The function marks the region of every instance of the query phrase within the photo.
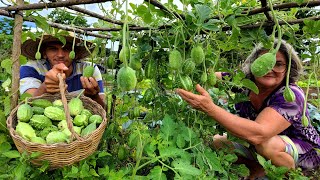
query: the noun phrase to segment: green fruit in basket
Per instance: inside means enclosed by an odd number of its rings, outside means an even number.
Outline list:
[[[94,123],[98,124],[102,123],[103,119],[100,115],[92,115],[91,117],[90,115],[89,122],[90,123],[96,122]]]
[[[63,107],[63,104],[61,99],[59,99],[55,100],[52,104],[53,104],[53,106],[59,107]]]
[[[88,118],[92,116],[91,110],[90,112],[88,109],[84,109],[81,111],[81,115],[86,115]]]
[[[71,116],[75,116],[80,114],[84,108],[83,103],[79,98],[73,98],[69,101],[68,105],[70,113]]]
[[[44,114],[44,108],[35,106],[32,107],[33,113],[33,114],[42,115]]]
[[[59,131],[54,131],[52,132],[51,132],[47,135],[46,140],[47,144],[61,143],[65,142],[69,142],[68,136],[64,133]]]
[[[94,73],[94,67],[92,66],[87,66],[84,70],[83,72],[83,76],[86,77],[92,77]]]
[[[40,131],[35,132],[38,134],[36,134],[37,136],[42,138],[45,139],[50,132],[57,131],[59,130],[58,127],[57,127],[53,125],[52,125],[48,127],[47,127]]]
[[[51,106],[52,106],[52,102],[46,99],[36,99],[31,102],[33,107],[34,106],[45,108]]]
[[[16,131],[18,135],[20,135],[23,139],[28,140],[32,139],[31,138],[36,136],[35,131],[32,127],[32,126],[27,123],[19,121],[16,127]]]
[[[43,115],[33,115],[31,119],[30,120],[29,124],[33,127],[37,129],[43,129],[52,125],[52,124],[51,120],[47,117]]]
[[[30,140],[30,142],[42,144],[46,144],[46,142],[43,138],[39,137],[32,137]]]
[[[64,110],[63,110],[58,107],[50,106],[46,108],[45,107],[44,114],[44,115],[51,119],[52,120],[58,121],[65,120],[66,120],[66,116]]]
[[[67,121],[65,120],[63,120],[58,123],[58,128],[61,130],[67,129],[68,128]]]
[[[81,133],[82,127],[74,126],[73,126],[75,133],[77,133],[79,136]]]
[[[23,104],[19,106],[17,112],[17,117],[19,121],[24,122],[28,122],[31,118],[33,115],[33,111],[30,105],[26,104]]]
[[[73,124],[77,126],[87,126],[88,124],[88,117],[86,115],[82,115],[80,114],[76,116],[75,117],[73,120]]]
[[[83,137],[90,134],[95,130],[96,130],[96,123],[94,122],[90,124],[88,126],[82,130],[81,135]]]

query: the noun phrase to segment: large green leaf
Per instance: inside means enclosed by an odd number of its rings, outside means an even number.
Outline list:
[[[152,179],[153,180],[165,180],[167,179],[165,174],[163,173],[163,169],[159,166],[155,166],[152,170],[151,168],[149,175],[148,173],[148,178]]]
[[[208,19],[210,16],[211,11],[210,7],[209,7],[205,5],[197,4],[196,6],[195,4],[195,9],[199,18],[199,20],[201,23],[205,21],[204,20]]]
[[[178,160],[176,160],[172,162],[172,164],[175,170],[176,170],[185,175],[188,175],[197,176],[201,174],[201,170],[195,167],[190,164],[188,164],[184,161]]]
[[[252,81],[248,79],[244,79],[240,82],[242,82],[243,86],[253,91],[255,94],[259,94],[259,90],[255,83]]]
[[[11,74],[12,68],[12,63],[11,59],[7,58],[8,59],[4,59],[1,63],[1,67],[5,69],[7,73]]]
[[[33,18],[35,23],[37,26],[38,27],[42,29],[43,31],[49,34],[50,32],[50,27],[48,23],[47,24],[47,19],[45,17],[39,16],[31,16],[31,18]]]
[[[13,159],[11,158],[16,158],[20,157],[20,153],[16,150],[13,150],[5,152],[4,151],[3,155],[8,158]]]

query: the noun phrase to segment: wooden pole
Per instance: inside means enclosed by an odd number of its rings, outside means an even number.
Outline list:
[[[20,63],[19,59],[21,52],[21,39],[22,31],[23,17],[23,13],[19,11],[16,11],[14,17],[13,43],[12,50],[12,84],[11,91],[12,95],[11,104],[11,110],[15,107],[17,106],[18,102],[19,94],[17,90],[19,89],[20,71]],[[22,0],[16,0],[17,5],[23,5],[24,1]]]

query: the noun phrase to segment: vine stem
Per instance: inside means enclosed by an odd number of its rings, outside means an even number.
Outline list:
[[[277,24],[278,34],[278,42],[276,48],[274,52],[277,53],[278,50],[280,49],[281,43],[282,34],[280,25],[279,24],[278,20],[275,14],[272,3],[272,0],[268,0],[270,7],[270,9],[272,13],[276,26]]]
[[[305,116],[307,106],[307,102],[309,91],[309,87],[311,82],[311,78],[314,73],[313,71],[310,75],[309,75],[307,88],[305,98],[303,112],[303,116]]]

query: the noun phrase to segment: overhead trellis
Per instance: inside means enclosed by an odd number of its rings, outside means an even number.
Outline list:
[[[18,11],[27,10],[32,10],[48,8],[66,7],[77,12],[102,20],[115,25],[123,25],[123,22],[118,20],[108,18],[100,14],[81,8],[75,5],[90,4],[108,2],[114,0],[71,0],[67,1],[62,1],[46,3],[39,3],[31,4],[19,5],[4,7],[0,7],[0,15],[9,17],[13,17],[14,12]],[[270,9],[265,0],[261,0],[261,8],[249,9],[242,11],[240,15],[236,15],[235,17],[245,16],[249,16],[257,14],[264,13],[267,19],[265,22],[259,22],[252,24],[248,24],[239,26],[239,28],[246,29],[255,29],[253,28],[272,26],[274,25],[273,19],[269,13]],[[110,36],[107,36],[89,33],[88,31],[119,31],[123,29],[121,27],[117,28],[95,28],[79,27],[75,28],[65,24],[59,24],[51,22],[48,22],[50,26],[61,29],[72,31],[79,33],[87,32],[91,36],[103,38],[110,38]],[[279,10],[287,10],[291,8],[311,8],[320,5],[320,1],[309,1],[300,4],[293,2],[278,4],[274,5],[272,9]],[[145,3],[152,5],[158,8],[166,13],[174,16],[175,18],[184,19],[185,15],[170,11],[166,6],[155,0],[145,0]],[[305,18],[301,19],[294,19],[285,21],[279,21],[280,25],[289,24],[301,24],[305,19],[314,20],[319,20],[320,17],[316,16],[316,17]],[[129,30],[133,31],[146,30],[150,30],[151,27],[143,27],[133,24],[129,24]],[[161,29],[168,28],[172,25],[168,24],[162,26],[151,29]],[[34,22],[31,18],[24,18],[25,22],[26,21]],[[223,30],[228,30],[232,27],[227,26],[223,26]],[[220,19],[216,16],[209,19]]]
[[[101,3],[113,1],[114,0],[69,0],[65,1],[55,0],[51,0],[47,3],[44,1],[32,4],[24,4],[24,0],[17,0],[16,4],[4,7],[0,7],[0,15],[15,18],[14,37],[13,47],[14,47],[12,56],[13,66],[13,77],[12,92],[18,88],[19,76],[19,61],[21,40],[22,20],[32,22],[36,21],[31,17],[24,17],[23,11],[30,10],[46,9],[51,8],[65,7],[69,9],[88,16],[96,18],[114,26],[112,27],[78,27],[65,24],[61,24],[48,21],[48,25],[52,27],[65,30],[100,38],[109,39],[113,37],[109,34],[103,33],[99,34],[93,32],[104,32],[121,31],[124,22],[116,19],[112,19],[108,17],[77,6],[78,5]],[[261,0],[260,3],[261,7],[257,8],[243,7],[242,11],[235,14],[235,18],[247,17],[263,13],[266,19],[255,22],[250,22],[246,24],[237,25],[239,29],[251,29],[274,26],[275,23],[273,18],[270,13],[270,8],[266,0]],[[175,11],[171,8],[169,8],[155,0],[144,0],[145,5],[155,8],[164,12],[170,19],[167,24],[163,24],[153,27],[146,27],[131,23],[129,23],[129,31],[156,30],[167,29],[172,27],[172,22],[176,19],[183,21],[186,19],[186,15]],[[293,8],[312,8],[320,5],[320,0],[310,1],[301,3],[291,2],[273,5],[273,10],[283,11],[287,11]],[[320,16],[314,16],[312,17],[298,19],[280,20],[278,24],[283,25],[303,24],[305,20],[319,20]],[[10,107],[15,107],[18,101],[18,95],[15,93]],[[223,32],[234,28],[227,24],[221,24]],[[207,19],[206,21],[215,20],[220,20],[221,14]]]

